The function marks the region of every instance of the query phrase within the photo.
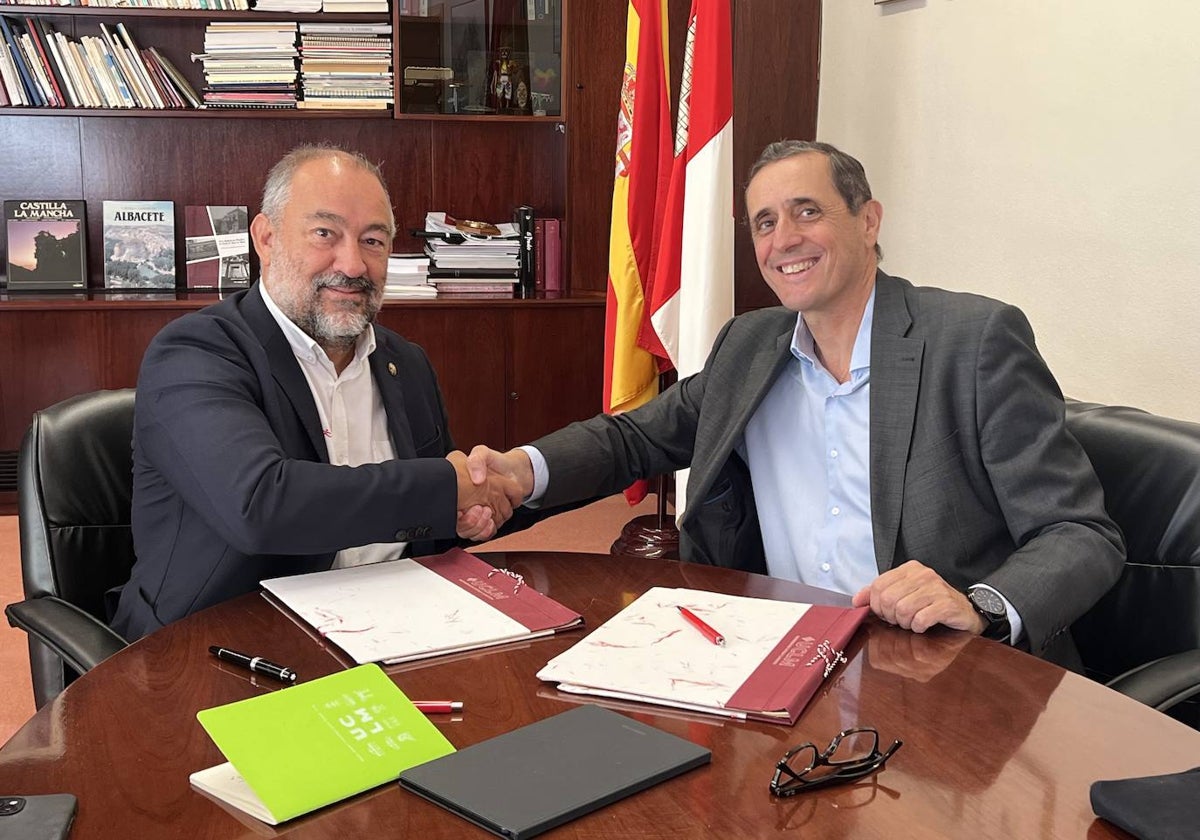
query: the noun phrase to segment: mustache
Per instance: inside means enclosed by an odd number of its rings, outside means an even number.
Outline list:
[[[375,287],[371,280],[364,276],[352,277],[340,272],[329,272],[314,277],[314,284],[316,289],[328,287],[339,288],[344,288],[357,291],[373,292]]]

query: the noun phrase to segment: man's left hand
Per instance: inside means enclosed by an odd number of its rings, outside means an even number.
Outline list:
[[[965,595],[952,587],[930,568],[915,560],[911,560],[882,574],[853,597],[853,605],[857,607],[870,605],[871,611],[887,622],[920,634],[938,624],[979,635],[984,631],[985,623]]]
[[[457,535],[461,538],[477,542],[489,539],[496,533],[498,527],[494,521],[491,509],[481,505],[477,505],[457,513],[456,527]]]

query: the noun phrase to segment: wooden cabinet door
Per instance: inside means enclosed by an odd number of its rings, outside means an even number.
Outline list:
[[[572,422],[592,416],[600,411],[603,369],[604,307],[597,305],[541,306],[510,309],[510,346],[507,403],[507,445],[520,445]]]
[[[505,448],[505,401],[506,313],[502,308],[431,307],[417,306],[389,307],[382,308],[378,318],[381,324],[396,331],[425,350],[436,372],[449,414],[451,434],[456,446],[466,451],[480,442],[498,449]]]

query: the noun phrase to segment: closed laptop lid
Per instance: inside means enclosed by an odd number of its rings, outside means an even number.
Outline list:
[[[503,837],[524,840],[711,760],[710,750],[610,710],[589,703],[402,772],[400,785]]]

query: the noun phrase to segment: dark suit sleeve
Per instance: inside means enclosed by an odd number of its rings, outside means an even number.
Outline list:
[[[178,503],[193,508],[222,539],[243,554],[318,554],[375,542],[454,537],[457,488],[454,470],[444,458],[426,457],[356,467],[332,466],[316,458],[286,394],[273,382],[261,346],[252,334],[214,318],[200,318],[183,327],[165,329],[148,349],[138,382],[134,453],[145,469],[140,474],[160,476],[139,490],[147,509],[154,508],[153,495],[178,493]]]
[[[1104,594],[1118,578],[1124,561],[1124,545],[1119,530],[1105,512],[1101,487],[1082,448],[1066,428],[1063,398],[1053,377],[1036,349],[1032,330],[1024,315],[1013,306],[999,307],[984,324],[978,358],[976,401],[981,455],[1017,551],[983,581],[1004,594],[1020,614],[1033,652],[1038,653]]]

